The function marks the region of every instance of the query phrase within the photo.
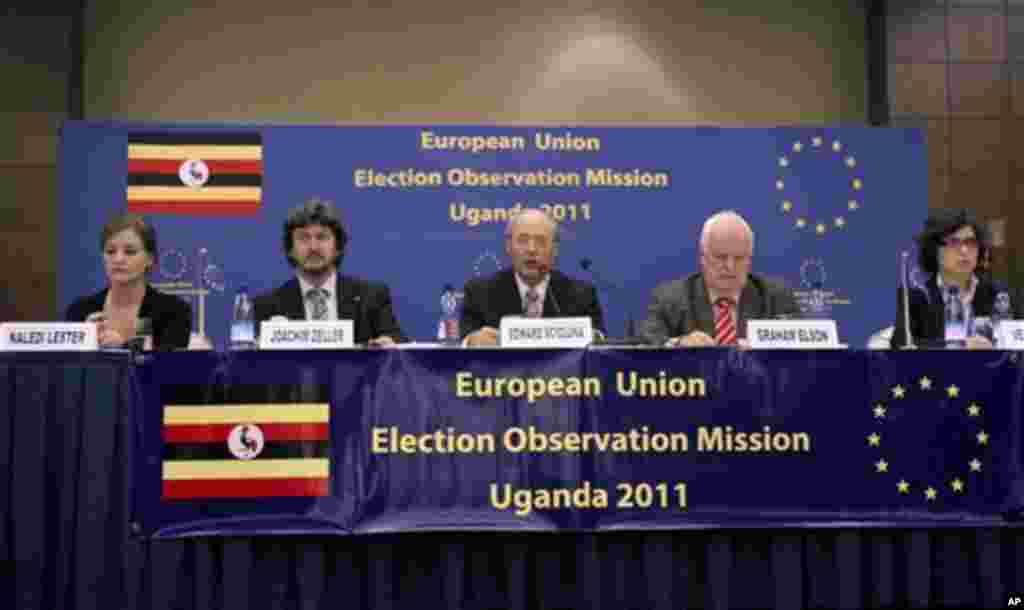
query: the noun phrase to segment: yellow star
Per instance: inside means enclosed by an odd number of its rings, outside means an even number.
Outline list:
[[[850,200],[848,203],[848,209],[852,211],[856,211],[859,207],[859,203],[858,202],[854,200]]]
[[[926,377],[922,377],[919,382],[921,390],[929,390],[932,386],[932,382],[930,378]]]
[[[873,433],[867,437],[868,442],[870,446],[878,447],[880,443],[881,438],[878,433]]]
[[[863,185],[862,180],[858,178],[855,178],[852,182],[852,188],[855,190],[861,190]]]
[[[959,396],[959,388],[955,385],[950,385],[947,389],[947,393],[950,398],[955,398]]]
[[[800,152],[803,148],[803,144],[799,141],[795,141],[791,149],[795,152]]]
[[[910,484],[905,480],[900,480],[897,484],[898,489],[899,493],[904,494],[909,493]]]
[[[988,443],[989,436],[986,432],[982,431],[976,435],[976,437],[979,445],[987,445]]]
[[[883,459],[882,459],[875,463],[876,471],[880,473],[888,472],[888,463]]]
[[[836,152],[838,152],[842,149],[842,145],[840,141],[838,140],[834,140],[832,144],[832,150]]]
[[[782,208],[783,212],[787,212],[791,211],[793,206],[792,202],[788,200],[784,200],[782,203]]]
[[[776,181],[776,187],[778,191],[784,190],[785,186],[784,181],[780,179]]]
[[[976,457],[969,462],[970,471],[975,472],[981,472],[982,468],[982,464]]]
[[[787,167],[789,164],[789,160],[784,156],[779,158],[779,163],[780,167]]]
[[[951,486],[954,492],[962,493],[964,489],[964,485],[963,481],[958,478],[951,481]]]
[[[900,384],[892,388],[893,397],[897,399],[903,398],[905,394],[905,390]]]
[[[969,416],[973,417],[977,417],[980,413],[981,407],[976,403],[971,403],[967,409]]]
[[[842,217],[836,217],[834,221],[835,226],[838,228],[842,228],[845,226],[846,222],[844,218]]]
[[[873,410],[875,418],[884,418],[886,414],[886,410],[884,406],[878,403]]]
[[[822,144],[822,139],[820,136],[816,136],[812,138],[812,145],[815,147],[820,147]]]
[[[925,491],[925,496],[928,501],[934,501],[937,496],[937,491],[932,487],[928,487]]]
[[[806,225],[806,220],[803,218],[798,218],[796,221],[796,227],[799,228],[804,228]]]
[[[819,223],[816,227],[816,232],[820,235],[824,234],[826,231],[826,225],[822,223]]]
[[[856,166],[856,161],[854,157],[852,156],[848,156],[845,160],[845,164],[850,168],[852,168]]]

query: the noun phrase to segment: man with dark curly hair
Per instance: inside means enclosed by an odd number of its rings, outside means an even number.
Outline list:
[[[290,210],[283,226],[283,248],[288,261],[296,271],[296,276],[268,294],[257,296],[254,300],[254,312],[257,323],[279,316],[294,320],[353,320],[355,343],[380,346],[389,346],[405,340],[394,314],[389,290],[387,285],[337,273],[350,237],[330,202],[315,198]]]

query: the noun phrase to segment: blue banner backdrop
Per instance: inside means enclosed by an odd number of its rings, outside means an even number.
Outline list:
[[[756,232],[754,270],[786,280],[812,315],[836,317],[843,342],[861,346],[872,332],[893,323],[893,273],[871,271],[895,268],[896,254],[920,226],[927,209],[927,165],[920,130],[865,128],[764,128],[385,126],[154,125],[71,121],[63,125],[59,155],[61,192],[58,298],[62,310],[72,299],[105,286],[98,241],[101,226],[110,215],[126,209],[126,184],[177,186],[179,191],[219,185],[258,185],[257,201],[236,192],[237,214],[221,215],[228,203],[186,201],[168,202],[134,201],[134,209],[149,211],[160,236],[160,265],[152,281],[193,299],[197,327],[223,344],[233,291],[243,284],[257,292],[274,288],[293,274],[283,255],[281,229],[287,210],[314,196],[335,200],[353,236],[342,270],[389,283],[400,322],[410,336],[421,340],[436,337],[442,288],[506,266],[502,233],[507,212],[517,206],[544,207],[563,222],[563,241],[557,265],[566,272],[597,282],[612,336],[623,336],[628,321],[643,318],[648,293],[656,283],[697,269],[697,241],[703,220],[713,212],[728,207],[744,213]],[[260,148],[260,161],[193,159],[153,180],[154,160],[136,165],[129,183],[128,142],[241,143]],[[481,185],[494,174],[513,174],[504,186]],[[224,156],[192,148],[191,156]],[[516,186],[519,179],[538,184]]]
[[[287,608],[509,608],[674,609],[692,607],[773,608],[991,608],[1006,607],[1009,596],[1020,594],[1024,562],[1023,523],[933,521],[924,529],[912,525],[882,530],[831,523],[800,529],[732,529],[607,531],[570,533],[450,531],[390,536],[205,537],[176,542],[135,537],[127,526],[133,450],[128,444],[132,414],[147,413],[139,387],[141,369],[129,353],[0,353],[0,420],[0,503],[0,606],[8,608],[55,608],[75,610],[114,608],[264,610]],[[194,381],[219,401],[236,366],[246,366],[203,353],[186,375],[167,377],[175,383]],[[969,376],[985,359],[959,352],[945,354],[943,369]],[[894,354],[900,370],[920,372],[914,355]],[[911,437],[918,451],[933,421],[920,421],[921,438]],[[176,353],[155,365],[161,370],[180,362]],[[693,480],[694,507],[703,484]],[[878,367],[888,369],[888,358],[877,358]],[[1019,427],[1023,415],[1018,408],[1013,415]],[[405,364],[415,366],[427,358],[419,357]],[[291,379],[303,380],[295,367]]]
[[[1024,507],[1024,478],[1021,471],[1021,364],[1007,353],[938,352],[900,353],[702,350],[687,352],[655,350],[524,351],[404,350],[324,353],[158,353],[139,369],[145,407],[132,413],[132,520],[138,533],[160,537],[278,533],[338,534],[451,530],[544,531],[726,527],[937,527],[992,525],[1019,518]],[[329,451],[312,441],[285,454],[280,425],[303,417],[295,405],[326,405]],[[267,440],[253,456],[233,449],[223,414],[235,407],[276,409],[275,419],[255,420]],[[319,458],[326,460],[323,471],[323,490],[289,497],[265,489],[293,489],[285,479]],[[183,405],[192,405],[188,421],[177,415]]]

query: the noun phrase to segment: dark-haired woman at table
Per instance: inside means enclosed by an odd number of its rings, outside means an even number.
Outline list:
[[[985,272],[983,262],[988,260],[992,245],[990,231],[966,210],[935,210],[927,218],[923,232],[918,237],[918,265],[929,275],[924,285],[911,285],[908,292],[909,316],[905,315],[902,289],[898,294],[897,317],[891,342],[893,348],[903,348],[907,345],[905,319],[909,317],[911,340],[918,347],[940,347],[946,344],[945,312],[947,299],[958,298],[973,318],[991,316],[997,300],[1010,300],[1008,289]],[[964,345],[969,349],[984,349],[994,347],[989,337],[969,332]],[[1020,313],[1020,304],[1005,302],[1007,317],[1018,318]]]

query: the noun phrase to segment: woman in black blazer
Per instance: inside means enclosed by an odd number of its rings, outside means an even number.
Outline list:
[[[188,303],[178,297],[160,292],[151,287],[146,280],[146,274],[154,265],[157,250],[155,229],[139,216],[128,214],[113,219],[104,226],[100,239],[105,269],[109,285],[98,293],[77,299],[67,308],[66,319],[74,322],[97,321],[100,346],[119,347],[136,335],[137,320],[150,319],[155,349],[187,348],[191,332],[192,320],[191,309]]]
[[[1009,317],[1020,317],[1018,310],[1020,304],[1011,302],[1009,290],[983,270],[992,247],[990,231],[966,210],[935,210],[929,215],[922,233],[918,237],[918,265],[929,275],[925,283],[910,286],[908,293],[911,338],[918,347],[939,347],[945,345],[945,304],[954,286],[958,295],[969,306],[974,318],[991,316],[997,300],[1006,308]],[[893,348],[903,348],[906,344],[904,298],[901,290],[898,295],[897,317],[891,342]],[[967,338],[966,347],[970,349],[982,349],[994,347],[988,337],[975,334]]]

